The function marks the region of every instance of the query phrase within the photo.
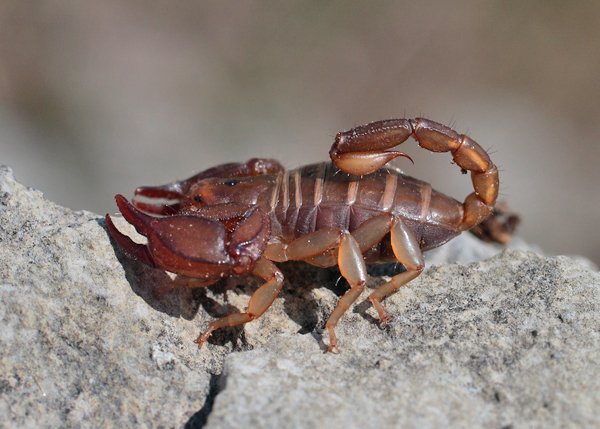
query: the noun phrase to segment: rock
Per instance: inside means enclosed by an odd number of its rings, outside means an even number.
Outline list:
[[[179,427],[203,406],[210,387],[211,374],[220,372],[224,355],[232,349],[229,345],[198,350],[191,341],[198,332],[202,321],[191,322],[201,302],[190,293],[172,294],[158,301],[141,284],[165,284],[165,275],[127,260],[119,261],[103,227],[101,217],[87,212],[73,212],[45,200],[40,192],[25,188],[16,182],[6,167],[0,170],[0,316],[2,327],[0,334],[0,427],[71,427],[81,424],[88,427]]]
[[[285,422],[286,427],[337,427],[360,428],[412,427],[425,428],[454,427],[600,427],[600,407],[600,274],[587,270],[567,257],[545,258],[529,252],[507,251],[491,259],[468,266],[448,265],[432,268],[387,302],[389,310],[397,316],[389,328],[381,331],[372,321],[372,311],[355,310],[346,317],[338,333],[343,352],[339,355],[323,354],[318,335],[275,335],[263,348],[228,355],[220,384],[222,390],[217,396],[208,421],[208,428],[275,427]]]
[[[0,170],[0,394],[0,427],[64,427],[68,426],[173,427],[328,427],[345,425],[349,427],[528,426],[598,426],[600,378],[599,300],[600,274],[568,257],[549,258],[528,251],[512,250],[468,266],[444,264],[449,259],[463,263],[498,253],[498,248],[480,242],[465,234],[448,244],[458,251],[442,248],[428,259],[429,270],[385,302],[395,318],[388,330],[379,329],[365,294],[339,324],[340,355],[323,354],[322,326],[345,288],[335,270],[321,270],[302,264],[282,264],[287,279],[283,294],[263,317],[241,329],[219,330],[204,348],[199,350],[192,341],[211,319],[243,308],[258,282],[247,278],[232,278],[208,289],[175,289],[161,295],[172,284],[170,276],[124,257],[108,240],[102,217],[88,212],[74,212],[45,200],[40,192],[26,188],[15,181],[10,170],[3,166]],[[123,219],[117,219],[117,227],[134,235]],[[379,285],[384,279],[372,278],[370,286]]]

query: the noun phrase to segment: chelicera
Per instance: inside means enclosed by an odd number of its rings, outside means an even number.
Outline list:
[[[270,159],[252,159],[244,163],[228,163],[211,168],[185,180],[164,185],[138,188],[132,203],[119,194],[115,197],[120,212],[148,241],[147,245],[138,244],[117,230],[108,214],[105,218],[109,233],[121,249],[132,257],[148,265],[192,279],[191,287],[206,287],[227,276],[251,274],[265,280],[250,299],[246,312],[231,314],[212,322],[196,341],[201,347],[215,330],[244,324],[262,316],[282,289],[284,277],[275,263],[287,261],[303,261],[321,267],[337,266],[351,287],[340,300],[325,325],[329,335],[328,351],[338,351],[335,328],[339,320],[364,289],[367,279],[366,264],[398,261],[406,268],[368,296],[383,326],[391,320],[382,303],[385,298],[421,274],[424,268],[423,252],[441,245],[462,232],[479,224],[491,214],[497,198],[499,183],[498,170],[484,149],[469,137],[428,119],[417,118],[378,121],[337,134],[330,151],[331,163],[320,163],[286,171],[277,161]],[[453,160],[463,172],[470,172],[474,191],[461,203],[433,189],[430,184],[405,175],[396,169],[384,166],[390,161],[405,154],[391,149],[410,138],[414,138],[422,148],[435,152],[450,152]],[[504,241],[507,233],[492,218],[488,236]]]

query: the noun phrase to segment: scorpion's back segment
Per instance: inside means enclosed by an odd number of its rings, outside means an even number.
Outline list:
[[[196,286],[206,286],[225,276],[250,273],[264,279],[265,283],[253,294],[246,313],[235,313],[212,322],[197,342],[201,346],[215,329],[243,324],[260,316],[272,303],[282,287],[284,277],[273,263],[299,259],[319,266],[337,265],[351,287],[340,300],[326,324],[330,338],[328,351],[337,350],[335,327],[340,318],[361,293],[366,282],[365,259],[372,263],[392,256],[407,268],[368,296],[384,325],[391,319],[382,305],[383,299],[420,274],[424,267],[422,251],[441,244],[457,234],[478,224],[490,214],[498,194],[498,171],[484,150],[472,139],[436,122],[419,118],[379,121],[338,134],[330,151],[334,165],[347,174],[329,175],[330,167],[320,166],[284,172],[280,164],[273,160],[254,159],[244,163],[218,166],[183,181],[157,187],[138,188],[133,205],[119,195],[117,201],[123,216],[148,238],[148,245],[136,244],[116,229],[107,214],[108,231],[121,248],[135,258],[149,265],[194,278]],[[424,148],[434,152],[450,152],[455,163],[465,172],[470,171],[474,190],[462,203],[433,191],[428,184],[402,175],[394,170],[379,170],[389,161],[405,154],[389,150],[412,137]],[[150,204],[139,197],[168,199],[158,204]]]

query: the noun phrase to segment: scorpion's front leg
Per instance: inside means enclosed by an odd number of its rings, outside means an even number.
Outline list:
[[[270,261],[264,258],[258,260],[252,273],[253,274],[267,281],[255,291],[249,302],[247,311],[244,313],[236,313],[228,315],[210,323],[206,331],[197,338],[195,342],[201,347],[208,339],[213,331],[225,327],[232,327],[245,324],[259,317],[270,307],[281,290],[283,285],[283,275],[279,269]]]

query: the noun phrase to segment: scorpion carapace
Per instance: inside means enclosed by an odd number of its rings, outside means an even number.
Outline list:
[[[482,222],[492,212],[498,193],[498,171],[486,152],[471,138],[430,120],[418,118],[378,121],[338,134],[330,151],[331,163],[322,163],[287,171],[274,159],[253,159],[245,163],[230,163],[211,168],[188,179],[161,186],[137,188],[132,204],[120,194],[116,196],[118,206],[125,219],[149,240],[147,245],[138,244],[117,230],[108,214],[106,220],[109,233],[124,252],[148,265],[193,279],[188,286],[207,286],[226,276],[252,274],[263,279],[264,283],[251,297],[246,312],[231,314],[212,322],[196,341],[201,347],[216,329],[244,324],[262,315],[274,301],[283,286],[283,276],[274,262],[298,260],[322,267],[337,265],[351,287],[340,300],[326,323],[329,334],[328,352],[337,350],[335,328],[340,318],[363,291],[367,279],[366,264],[397,260],[407,269],[370,294],[369,298],[383,325],[392,320],[382,305],[383,299],[420,274],[424,268],[423,251],[439,246],[460,233]],[[412,136],[422,148],[435,152],[450,152],[453,160],[464,172],[470,171],[474,191],[461,203],[432,189],[429,184],[407,176],[384,165],[404,153],[388,150],[404,142]]]

